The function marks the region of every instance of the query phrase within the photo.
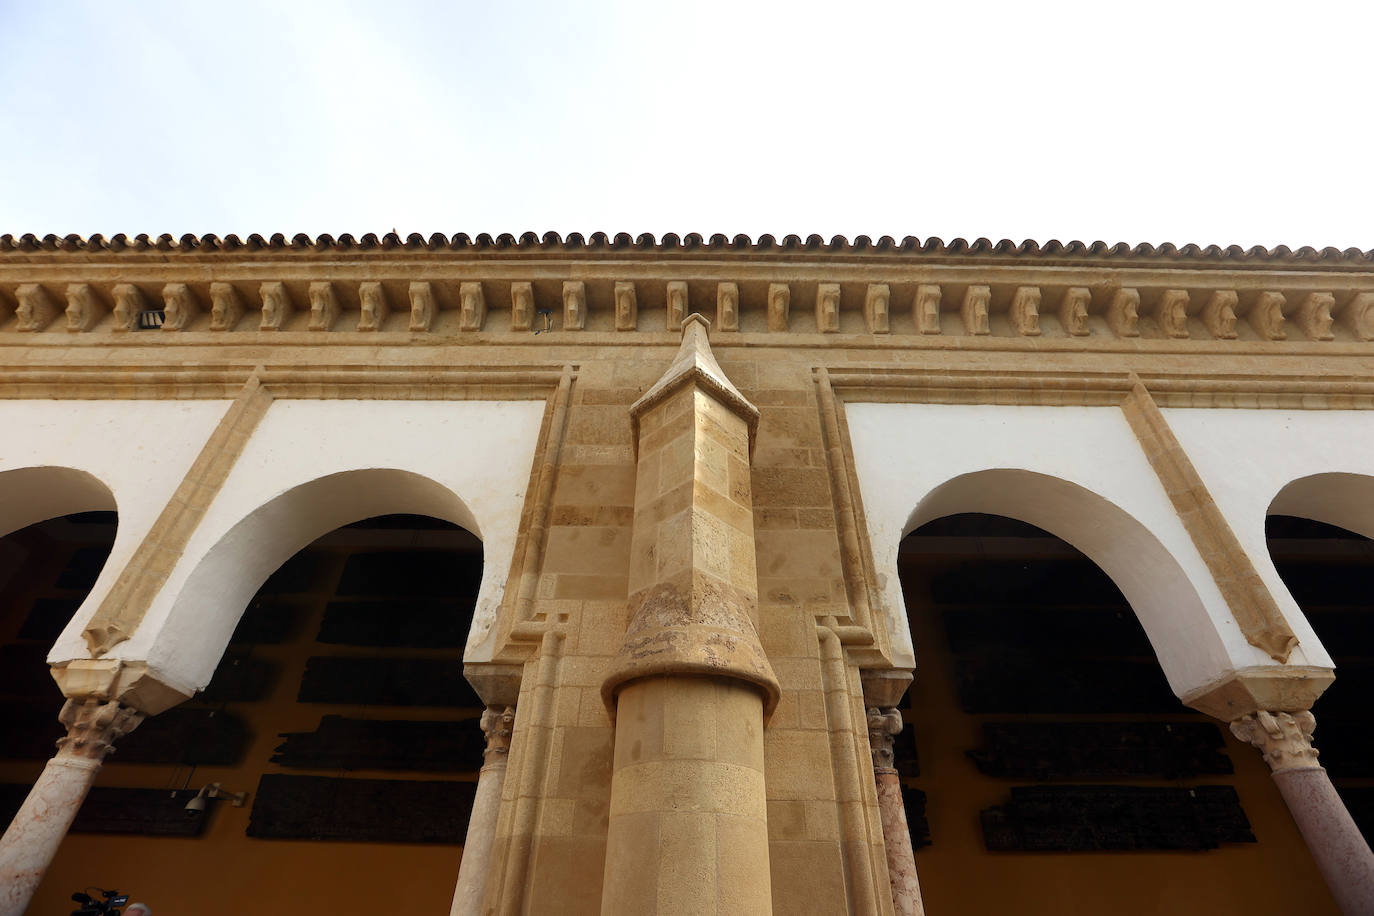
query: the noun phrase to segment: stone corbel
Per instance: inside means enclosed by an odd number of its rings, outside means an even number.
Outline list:
[[[1339,317],[1341,324],[1349,329],[1356,338],[1362,341],[1374,340],[1374,293],[1358,293],[1340,310]]]
[[[1140,296],[1135,288],[1121,288],[1114,292],[1106,313],[1109,326],[1117,336],[1124,338],[1139,337],[1138,323]]]
[[[886,334],[890,332],[889,308],[890,304],[890,288],[888,284],[869,284],[866,290],[864,308],[865,321],[867,329],[870,334]]]
[[[113,701],[147,715],[156,715],[181,703],[192,695],[193,691],[180,689],[167,683],[152,672],[146,662],[128,662],[117,659],[103,658],[99,659],[77,659],[64,664],[55,665],[50,671],[65,697],[74,699],[94,698],[102,702]]]
[[[767,303],[768,327],[770,331],[787,331],[789,326],[790,300],[790,285],[781,283],[773,283],[768,286]]]
[[[718,283],[717,298],[717,329],[723,331],[739,331],[739,292],[737,284],[726,282]]]
[[[634,283],[629,281],[617,281],[614,287],[615,327],[617,331],[634,331],[637,327],[638,308],[637,303],[637,291]]]
[[[1247,321],[1261,338],[1267,340],[1283,340],[1288,337],[1284,327],[1285,319],[1283,310],[1286,303],[1286,297],[1281,293],[1274,291],[1264,291],[1259,293],[1247,314]]]
[[[961,315],[966,335],[990,335],[989,318],[989,307],[991,299],[990,287],[983,285],[972,285],[967,288],[961,307]]]
[[[428,282],[418,281],[409,283],[408,292],[410,303],[410,313],[408,329],[413,332],[427,332],[431,330],[438,311],[438,307],[432,284]]]
[[[237,288],[228,283],[218,282],[211,284],[210,288],[212,308],[210,330],[215,331],[232,331],[243,316],[245,309],[243,299]]]
[[[69,284],[66,290],[67,307],[65,313],[66,319],[66,329],[70,332],[86,332],[92,330],[95,326],[109,311],[94,289],[87,283]]]
[[[1016,287],[1010,306],[1009,316],[1012,327],[1020,336],[1039,336],[1041,332],[1039,325],[1039,309],[1041,294],[1038,287]]]
[[[919,334],[932,335],[941,333],[940,320],[940,312],[942,291],[940,285],[918,285],[913,304],[913,318]]]
[[[200,311],[199,303],[194,293],[186,283],[168,283],[163,287],[162,294],[164,309],[163,331],[184,331],[198,315]]]
[[[818,285],[816,301],[816,316],[817,330],[823,333],[834,333],[839,331],[839,315],[841,296],[840,286],[836,283],[823,283]]]
[[[1154,313],[1162,332],[1169,338],[1178,339],[1189,338],[1187,310],[1190,302],[1190,294],[1184,289],[1167,289],[1162,291],[1156,301]]]
[[[150,308],[147,298],[139,287],[128,283],[114,285],[112,292],[114,301],[112,330],[116,332],[138,331],[139,314]]]
[[[563,330],[584,330],[587,312],[585,285],[584,281],[564,281],[562,289],[564,311]]]
[[[670,281],[666,287],[666,302],[667,306],[666,321],[666,329],[675,332],[680,330],[689,310],[689,296],[687,283],[683,281]]]
[[[1237,316],[1236,309],[1239,299],[1235,290],[1216,290],[1211,295],[1202,310],[1201,317],[1204,324],[1215,339],[1235,339],[1237,335],[1236,328]]]
[[[1062,295],[1059,307],[1059,320],[1065,332],[1072,336],[1086,336],[1090,335],[1089,320],[1089,307],[1091,303],[1091,290],[1086,287],[1069,287]]]
[[[360,316],[356,327],[357,331],[372,332],[380,330],[389,316],[390,308],[384,285],[376,281],[367,281],[359,284]]]
[[[530,331],[533,326],[534,302],[532,283],[528,282],[513,282],[511,286],[512,316],[511,323],[512,330],[523,331]]]
[[[1332,311],[1335,301],[1333,294],[1323,292],[1311,292],[1299,304],[1296,314],[1297,324],[1310,339],[1320,341],[1334,340]]]
[[[308,289],[310,305],[310,317],[308,329],[312,331],[330,331],[337,321],[340,311],[340,304],[332,283],[328,281],[311,282]]]
[[[260,283],[259,294],[261,298],[262,308],[259,330],[266,331],[278,331],[284,328],[293,310],[293,304],[285,284],[278,280]]]
[[[460,310],[459,315],[459,330],[467,332],[481,331],[485,322],[486,312],[486,305],[483,287],[481,283],[476,281],[460,282],[459,289]]]

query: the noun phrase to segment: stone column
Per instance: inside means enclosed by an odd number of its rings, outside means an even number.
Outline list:
[[[867,720],[887,862],[895,913],[899,916],[924,916],[909,828],[905,812],[899,775],[894,766],[893,741],[904,725],[898,709],[871,707],[867,711]]]
[[[602,913],[606,916],[644,916],[648,914],[764,914],[772,912],[763,756],[763,723],[779,698],[778,684],[756,635],[757,585],[750,476],[750,447],[759,412],[728,381],[710,352],[707,319],[694,313],[683,322],[683,345],[666,374],[630,408],[636,429],[637,465],[627,632],[601,689],[616,725]]]
[[[58,717],[68,730],[68,736],[58,741],[58,751],[46,766],[0,842],[0,916],[22,916],[102,766],[102,762],[118,738],[132,731],[142,720],[144,714],[115,702],[88,697],[67,699]]]
[[[1310,710],[1295,713],[1259,711],[1234,720],[1230,727],[1234,735],[1260,749],[1278,787],[1336,901],[1347,916],[1369,916],[1374,913],[1374,856],[1323,769],[1317,762],[1318,751],[1310,744],[1316,721]]]
[[[450,916],[480,916],[501,800],[515,715],[514,708],[489,706],[481,717],[480,726],[485,735],[484,763],[480,770],[477,787],[465,840],[456,889]]]

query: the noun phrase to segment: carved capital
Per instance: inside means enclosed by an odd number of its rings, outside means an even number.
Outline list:
[[[1312,747],[1311,739],[1315,728],[1315,719],[1312,713],[1306,710],[1295,713],[1260,711],[1231,721],[1230,728],[1236,737],[1260,749],[1265,760],[1275,773],[1287,770],[1317,767],[1318,751]]]
[[[901,714],[896,708],[888,708],[868,707],[867,712],[867,725],[873,762],[876,771],[894,770],[894,753],[893,746],[895,736],[901,732],[903,725]]]
[[[114,701],[106,701],[93,697],[68,698],[59,715],[59,719],[67,729],[67,736],[57,742],[59,756],[83,758],[99,762],[112,750],[116,740],[134,730],[144,718],[144,714]]]
[[[509,753],[515,717],[514,707],[488,706],[481,717],[480,724],[486,738],[486,747],[484,751],[484,762],[490,764],[504,760]]]

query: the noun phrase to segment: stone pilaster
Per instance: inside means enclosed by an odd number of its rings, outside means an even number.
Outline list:
[[[0,841],[0,916],[22,916],[41,880],[116,740],[135,729],[144,715],[115,701],[87,697],[67,699],[58,717],[67,729],[67,736],[58,741],[58,750],[45,768]]]
[[[637,469],[627,632],[601,689],[616,723],[616,731],[602,913],[611,916],[651,914],[757,914],[772,912],[763,759],[763,723],[779,697],[778,685],[756,634],[757,585],[750,476],[750,446],[759,413],[724,376],[709,349],[706,318],[695,314],[685,319],[682,347],[665,375],[630,408],[636,429]]]
[[[1231,721],[1233,735],[1257,747],[1272,770],[1272,775],[1336,901],[1348,916],[1367,916],[1374,913],[1374,856],[1318,760],[1318,751],[1311,745],[1316,722],[1310,711],[1288,712],[1259,710]]]
[[[901,713],[895,708],[868,707],[867,723],[890,881],[895,913],[899,916],[924,916],[908,822],[906,818],[899,775],[894,766],[893,740],[903,727]]]
[[[515,708],[489,706],[482,715],[480,725],[485,736],[484,764],[481,769],[464,845],[459,874],[450,916],[480,916],[488,875],[515,717]]]

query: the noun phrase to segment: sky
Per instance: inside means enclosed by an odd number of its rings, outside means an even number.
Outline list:
[[[237,0],[227,3],[0,0],[0,233],[250,234],[617,232],[904,236],[1374,248],[1374,69],[1369,66],[1374,4],[1311,2],[906,2],[488,2]]]

